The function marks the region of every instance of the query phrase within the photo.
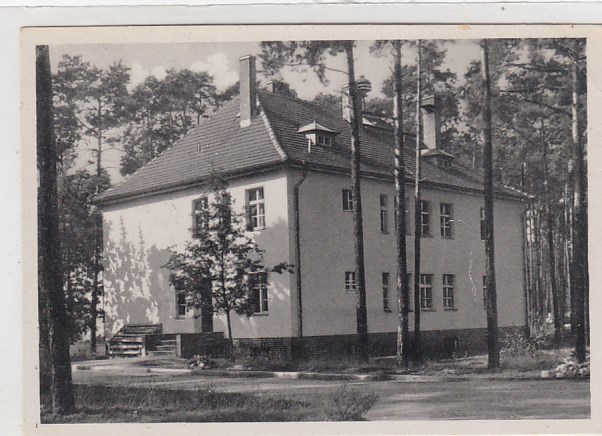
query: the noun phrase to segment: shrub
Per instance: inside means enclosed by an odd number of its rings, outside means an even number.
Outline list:
[[[521,330],[513,330],[513,331],[505,333],[501,340],[501,353],[516,356],[520,354],[529,354],[534,357],[539,350],[546,348],[549,344],[550,339],[544,331],[540,330],[527,337]]]
[[[369,411],[374,405],[378,399],[378,395],[374,393],[367,394],[347,388],[347,385],[344,385],[328,398],[328,404],[324,411],[329,419],[336,421],[356,421],[363,420],[363,415]]]

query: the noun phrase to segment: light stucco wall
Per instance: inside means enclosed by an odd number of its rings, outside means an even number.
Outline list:
[[[300,190],[304,330],[306,336],[356,333],[356,294],[344,292],[344,271],[354,271],[352,214],[342,210],[342,189],[351,187],[348,176],[309,172]],[[422,198],[431,202],[431,237],[422,237],[422,273],[433,274],[433,311],[421,313],[422,330],[486,328],[486,315],[483,304],[482,277],[485,273],[484,245],[480,238],[480,209],[483,203],[482,196],[441,190],[423,189]],[[396,255],[393,211],[394,185],[366,178],[362,183],[368,322],[369,332],[389,332],[396,330]],[[498,200],[495,205],[496,263],[498,292],[499,326],[519,326],[525,323],[522,265],[522,203]],[[441,239],[439,225],[439,202],[454,204],[454,239]],[[455,274],[455,311],[443,310],[442,274]],[[388,194],[390,234],[381,234],[379,194]],[[382,284],[382,272],[390,272],[389,301],[391,312],[383,311]],[[413,253],[413,206],[410,210],[411,234],[408,238],[408,269],[412,273],[414,260]],[[413,191],[409,186],[407,198],[412,199]],[[409,324],[413,326],[413,313]]]
[[[203,187],[141,199],[103,208],[105,249],[105,263],[104,280],[105,284],[104,307],[106,314],[106,334],[110,337],[126,323],[163,323],[163,333],[188,333],[200,331],[201,323],[191,310],[185,319],[176,319],[175,292],[169,283],[169,272],[163,267],[169,258],[170,249],[183,250],[186,242],[191,239],[192,213],[192,201],[207,191]],[[245,203],[245,190],[256,187],[264,187],[266,222],[266,229],[252,233],[260,248],[267,249],[265,255],[265,265],[269,268],[281,262],[289,262],[289,232],[287,198],[287,174],[282,170],[231,181],[229,188],[236,209],[241,213]],[[271,273],[268,295],[269,314],[246,317],[232,316],[233,336],[237,338],[254,337],[291,337],[291,321],[290,290],[293,279],[291,275]],[[214,330],[227,332],[225,316],[221,315],[214,318]]]

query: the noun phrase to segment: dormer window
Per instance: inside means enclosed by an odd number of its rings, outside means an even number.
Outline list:
[[[330,129],[320,124],[315,119],[313,122],[299,128],[298,132],[304,134],[308,141],[308,152],[312,152],[314,147],[332,148],[335,144],[335,137],[340,133]]]
[[[425,159],[429,160],[439,168],[448,169],[452,168],[452,162],[455,157],[451,154],[439,149],[422,149],[421,152],[421,156]]]
[[[448,169],[451,168],[452,164],[451,159],[440,156],[439,155],[437,162],[438,166],[442,168]]]

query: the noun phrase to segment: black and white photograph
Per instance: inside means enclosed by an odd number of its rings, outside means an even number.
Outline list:
[[[554,27],[523,26],[494,35],[457,27],[425,35],[410,26],[364,29],[308,27],[289,32],[239,27],[231,31],[216,29],[163,41],[154,34],[167,29],[139,28],[131,38],[126,28],[99,29],[96,39],[65,31],[61,40],[38,33],[23,55],[31,57],[31,86],[37,173],[30,175],[37,191],[37,288],[29,294],[37,309],[29,315],[36,331],[36,425],[130,423],[244,423],[462,421],[503,421],[586,420],[593,418],[590,402],[590,322],[588,248],[588,59],[591,37],[574,30],[560,35]],[[108,34],[123,31],[121,40]]]

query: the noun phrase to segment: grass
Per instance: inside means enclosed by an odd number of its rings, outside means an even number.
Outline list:
[[[294,397],[286,396],[272,396],[256,393],[230,393],[216,392],[209,388],[190,391],[150,388],[114,386],[74,385],[76,413],[64,417],[48,414],[48,398],[43,397],[42,410],[42,423],[171,422],[263,422],[343,420],[362,420],[364,415],[374,404],[378,397],[374,394],[364,394],[345,387],[333,393],[314,394]]]

